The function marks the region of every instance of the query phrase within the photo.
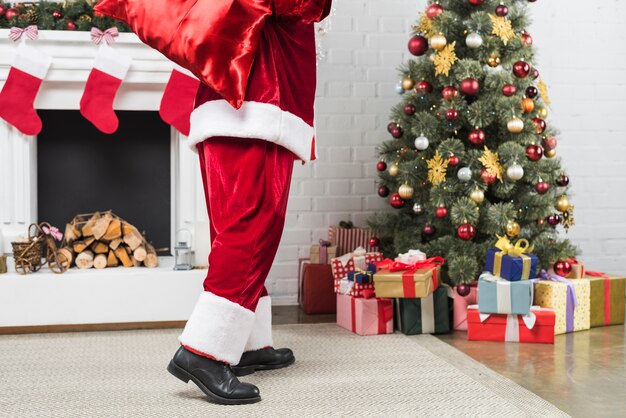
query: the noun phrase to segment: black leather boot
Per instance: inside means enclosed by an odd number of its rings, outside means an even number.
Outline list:
[[[253,351],[244,352],[240,361],[236,366],[230,366],[236,376],[243,376],[251,374],[258,370],[270,370],[283,368],[289,366],[295,362],[295,358],[292,350],[288,348],[276,349],[270,347]]]
[[[257,403],[261,400],[259,389],[254,385],[246,383],[241,383],[233,373],[229,365],[192,353],[181,346],[168,365],[167,370],[176,377],[186,383],[191,380],[205,393],[210,400],[216,403],[228,405]]]

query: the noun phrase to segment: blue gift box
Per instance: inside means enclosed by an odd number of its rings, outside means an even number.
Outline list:
[[[478,307],[480,313],[497,314],[506,314],[525,315],[529,314],[533,299],[533,283],[530,281],[520,281],[512,282],[495,276],[487,271],[480,276],[478,284]]]
[[[536,277],[537,273],[538,258],[531,254],[527,254],[522,257],[513,257],[506,254],[502,254],[501,250],[497,248],[490,248],[487,253],[485,269],[495,275],[511,281],[527,280]],[[524,263],[528,263],[529,267],[525,272]]]
[[[365,284],[372,283],[373,279],[372,275],[371,273],[349,272],[347,275],[348,281],[355,281],[356,283]]]

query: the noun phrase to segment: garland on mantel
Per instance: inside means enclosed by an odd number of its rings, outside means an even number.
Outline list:
[[[58,2],[43,1],[39,2],[30,2],[8,3],[0,0],[0,28],[6,28],[17,27],[24,28],[30,25],[37,25],[40,30],[55,30],[90,31],[92,27],[104,30],[113,26],[117,27],[120,32],[130,32],[129,27],[122,22],[94,12],[93,8],[98,0],[82,0]]]

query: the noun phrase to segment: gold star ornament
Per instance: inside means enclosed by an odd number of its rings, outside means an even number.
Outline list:
[[[456,42],[451,42],[453,43],[447,45],[440,51],[432,56],[432,59],[435,66],[435,71],[436,75],[445,74],[443,75],[448,76],[453,64],[458,60],[457,56],[455,52],[455,48]]]
[[[499,157],[498,153],[490,151],[486,146],[483,155],[479,159],[487,171],[491,176],[495,177],[502,182],[503,180],[504,168],[500,165],[499,161]]]
[[[414,32],[418,33],[422,33],[424,35],[428,38],[435,34],[434,32],[433,23],[432,19],[428,18],[427,14],[421,13],[419,19],[418,24],[413,27]]]
[[[515,37],[515,33],[512,26],[511,22],[505,17],[500,17],[493,14],[488,14],[492,22],[492,34],[498,36],[502,41],[504,45],[507,45],[509,41]]]
[[[446,172],[449,162],[448,158],[444,160],[437,150],[432,159],[427,161],[428,169],[428,181],[432,183],[433,185],[437,185],[445,181],[446,176]]]

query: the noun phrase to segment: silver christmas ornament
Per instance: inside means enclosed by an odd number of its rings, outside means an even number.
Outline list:
[[[468,167],[463,167],[457,172],[457,176],[460,181],[467,182],[471,180],[472,178],[472,172],[470,168]]]
[[[421,204],[417,203],[416,202],[413,206],[413,210],[415,214],[422,214],[424,210]]]
[[[522,178],[524,174],[524,170],[522,166],[518,164],[514,164],[507,168],[507,174],[508,178],[514,181],[519,181],[517,180],[523,179]]]
[[[429,142],[428,138],[423,135],[420,135],[420,136],[416,138],[414,144],[416,148],[417,149],[421,151],[425,150],[429,147]]]
[[[395,87],[395,90],[397,94],[402,95],[405,91],[404,87],[401,81],[397,83]]]
[[[483,39],[478,33],[474,32],[471,33],[466,36],[466,44],[469,48],[476,49],[483,45]]]

